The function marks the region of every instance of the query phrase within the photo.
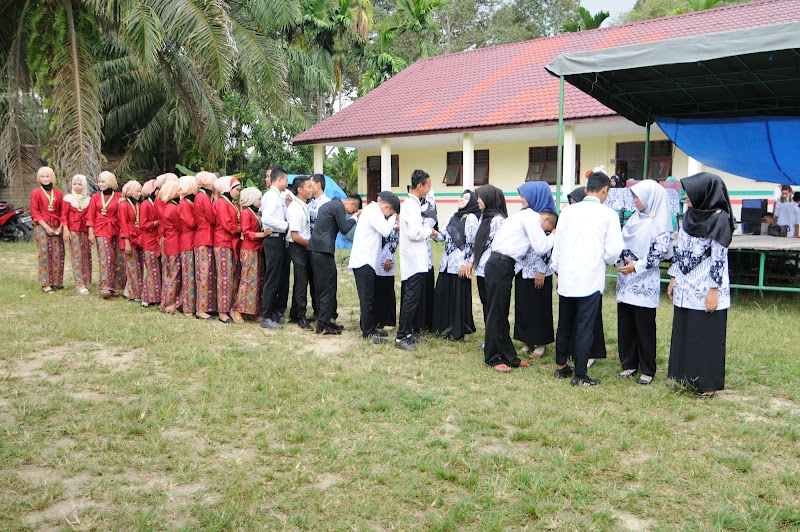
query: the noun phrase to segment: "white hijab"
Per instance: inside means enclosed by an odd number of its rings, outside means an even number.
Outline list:
[[[672,219],[669,208],[668,197],[666,191],[657,181],[648,179],[640,182],[630,188],[631,192],[639,198],[644,208],[643,213],[637,210],[626,223],[622,232],[626,249],[630,250],[639,260],[646,259],[649,252],[652,240],[665,232],[673,233]],[[671,247],[666,258],[671,258],[672,254]]]
[[[82,182],[83,186],[83,194],[78,194],[74,192],[74,188],[72,188],[72,192],[64,197],[64,201],[68,203],[81,212],[88,204],[87,198],[89,198],[88,189],[88,180],[83,174],[77,174],[73,177],[72,181],[78,180]]]

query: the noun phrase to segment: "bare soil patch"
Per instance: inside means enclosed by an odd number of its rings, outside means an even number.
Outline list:
[[[320,490],[325,490],[330,488],[335,485],[339,484],[343,482],[343,478],[337,475],[330,473],[326,473],[317,477],[317,481],[311,486]]]
[[[645,532],[653,529],[655,524],[652,520],[642,519],[632,514],[623,511],[613,510],[612,513],[622,530],[634,532]]]

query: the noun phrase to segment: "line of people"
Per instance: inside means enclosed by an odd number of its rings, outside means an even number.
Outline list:
[[[129,181],[118,194],[115,175],[105,171],[97,177],[99,191],[90,197],[85,176],[74,176],[69,196],[54,188],[55,174],[45,166],[37,172],[39,187],[32,192],[31,207],[39,250],[39,283],[46,294],[63,287],[64,243],[69,244],[77,290],[85,295],[91,282],[91,244],[98,246],[100,295],[105,298],[119,294],[146,307],[157,303],[162,311],[239,324],[251,315],[265,328],[282,329],[288,304],[290,270],[295,271],[289,320],[308,330],[315,317],[317,334],[341,334],[343,327],[337,323],[336,236],[356,228],[349,263],[359,295],[361,337],[377,344],[388,343],[385,327],[397,325],[395,346],[414,351],[426,332],[459,341],[476,330],[472,313],[472,277],[476,279],[485,322],[484,360],[498,373],[530,365],[515,350],[509,321],[512,287],[516,298],[513,337],[524,344],[521,354],[542,358],[547,345],[556,342],[556,376],[587,387],[600,383],[587,374],[590,359],[605,356],[601,303],[607,265],[617,264],[618,343],[623,379],[638,375],[639,384],[650,384],[656,372],[656,311],[660,296],[659,263],[671,259],[669,293],[676,306],[668,376],[691,385],[707,396],[724,387],[726,309],[731,305],[726,254],[734,225],[727,191],[720,177],[705,173],[681,180],[689,207],[679,230],[674,258],[672,221],[664,188],[648,179],[631,188],[638,211],[621,231],[616,213],[604,205],[611,181],[601,170],[590,174],[585,189],[570,194],[571,205],[558,217],[549,185],[541,182],[524,183],[518,190],[523,210],[509,217],[503,192],[492,184],[462,193],[456,212],[439,225],[428,173],[415,169],[403,204],[393,192],[383,192],[363,210],[360,195],[333,200],[324,195],[324,176],[297,176],[290,192],[287,173],[277,165],[266,172],[267,192],[242,187],[238,179],[201,172],[194,176],[163,175],[144,184]],[[398,320],[394,287],[396,251],[399,247],[401,277],[400,308]],[[434,279],[432,241],[445,242],[438,279]],[[557,334],[553,326],[553,286],[560,299]],[[309,287],[314,315],[306,317]]]

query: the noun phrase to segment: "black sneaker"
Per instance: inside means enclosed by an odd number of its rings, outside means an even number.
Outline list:
[[[567,364],[564,368],[556,369],[554,373],[555,378],[562,379],[568,378],[572,376],[573,372],[573,368],[568,365]]]
[[[395,346],[401,349],[406,350],[416,350],[417,348],[415,344],[411,342],[409,338],[402,339],[395,339]]]
[[[297,325],[302,329],[310,330],[314,327],[311,324],[307,319],[303,318],[298,318],[297,321]]]
[[[377,345],[387,344],[388,340],[385,338],[372,334],[365,337],[364,338],[365,340]]]
[[[587,375],[579,377],[577,376],[572,379],[570,383],[573,386],[595,386],[600,384],[600,380],[591,378]]]
[[[325,329],[324,327],[322,334],[325,335],[341,335],[342,331],[338,329],[331,327],[326,327]]]
[[[422,344],[427,343],[427,339],[423,338],[418,334],[412,334],[409,339],[410,342],[416,344]]]
[[[282,324],[286,323],[286,318],[281,314],[277,314],[273,315],[272,320],[277,323]]]
[[[371,335],[379,336],[380,337],[388,337],[388,332],[382,329],[377,328],[372,331]]]
[[[340,331],[344,330],[344,326],[337,323],[331,323],[331,325],[330,326],[335,329]]]

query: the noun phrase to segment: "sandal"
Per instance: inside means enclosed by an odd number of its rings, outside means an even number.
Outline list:
[[[502,373],[509,373],[513,370],[512,369],[511,367],[505,364],[496,364],[498,365],[491,366],[491,369],[497,372]]]
[[[54,293],[54,289],[53,288],[48,286],[49,287],[43,287],[42,290],[45,294],[52,294]]]
[[[709,399],[714,397],[716,392],[715,390],[710,390],[706,391],[698,390],[695,394],[697,398],[704,399]]]
[[[537,358],[542,358],[546,353],[546,345],[540,345],[535,347],[531,353]]]
[[[651,384],[653,380],[653,376],[642,374],[637,380],[636,382],[641,385],[647,385]]]
[[[621,372],[618,376],[620,379],[625,379],[633,377],[637,372],[637,370],[635,369],[626,369]]]
[[[230,317],[226,318],[228,319],[223,320],[218,318],[218,321],[225,324],[233,324],[235,323],[233,319]]]

